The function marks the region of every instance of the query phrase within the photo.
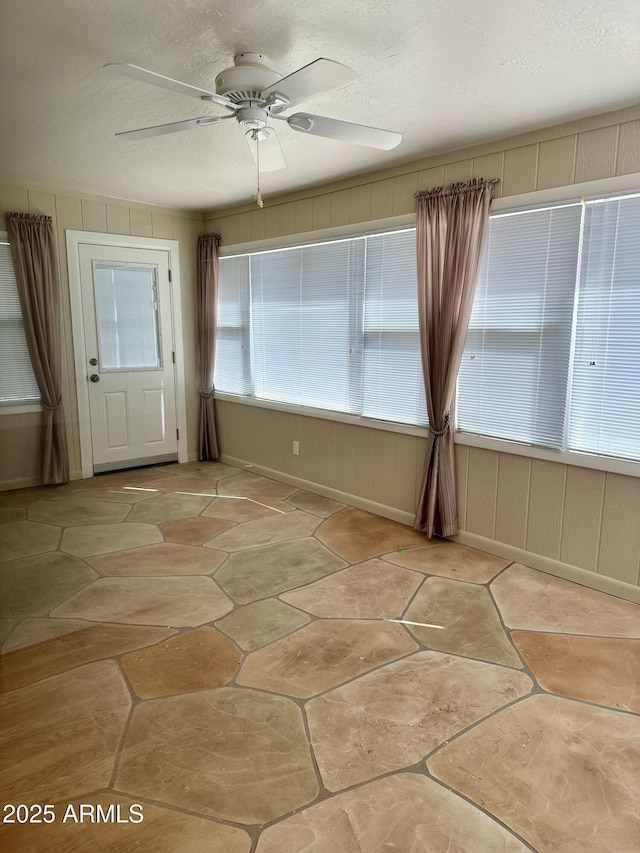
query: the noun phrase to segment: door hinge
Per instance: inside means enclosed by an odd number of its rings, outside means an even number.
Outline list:
[[[179,429],[176,429],[176,439],[180,440],[179,439]]]
[[[172,354],[172,361],[175,365],[176,362],[175,351],[173,351]]]
[[[171,284],[172,281],[172,272],[170,268],[168,271],[168,279]]]

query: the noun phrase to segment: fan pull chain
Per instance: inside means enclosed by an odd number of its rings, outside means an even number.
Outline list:
[[[257,192],[255,198],[257,204],[259,208],[263,208],[264,204],[261,193],[260,186],[260,140],[256,134],[256,154],[257,176]]]

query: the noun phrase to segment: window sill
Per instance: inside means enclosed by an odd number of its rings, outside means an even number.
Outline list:
[[[575,451],[554,450],[507,440],[494,438],[457,431],[454,438],[456,444],[469,446],[563,464],[631,476],[640,477],[640,462],[591,454]]]
[[[377,429],[391,432],[412,435],[426,438],[428,434],[428,428],[392,422],[382,421],[328,410],[318,409],[311,407],[260,400],[252,397],[246,397],[220,392],[215,392],[215,399],[247,406],[272,410],[337,422],[351,424],[367,428]]]
[[[0,416],[5,415],[12,415],[37,413],[42,411],[42,406],[40,402],[36,403],[29,403],[1,406],[0,407]]]

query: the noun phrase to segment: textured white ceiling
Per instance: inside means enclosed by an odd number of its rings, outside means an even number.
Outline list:
[[[210,90],[215,76],[241,51],[264,52],[284,75],[322,55],[351,66],[360,77],[337,91],[316,97],[296,109],[400,131],[404,141],[393,151],[381,152],[294,133],[283,122],[276,125],[289,168],[261,177],[265,196],[416,159],[441,151],[636,103],[640,98],[640,0],[325,0],[94,0],[0,0],[0,182],[12,184],[51,184],[79,191],[177,207],[202,210],[248,201],[255,190],[255,167],[239,126],[234,121],[152,139],[122,142],[114,132],[226,111],[221,108],[105,72],[105,61],[130,62]]]

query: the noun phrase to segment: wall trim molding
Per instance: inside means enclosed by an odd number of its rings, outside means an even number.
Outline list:
[[[563,562],[472,533],[462,531],[459,535],[450,537],[451,540],[539,570],[563,579],[577,583],[595,590],[607,593],[634,603],[640,604],[640,588],[631,584],[612,578]]]
[[[631,602],[640,604],[640,587],[586,570],[563,562],[472,533],[462,531],[459,535],[450,537],[451,540],[550,574],[556,577],[578,583],[595,590],[607,593]],[[336,500],[409,526],[413,525],[414,518],[413,514],[400,510],[301,478],[222,453],[219,461],[269,478],[281,482]]]
[[[413,525],[414,515],[388,506],[317,483],[244,460],[221,453],[219,460],[223,463],[243,469],[248,473],[255,473],[280,482],[344,503],[401,523],[409,526]]]

